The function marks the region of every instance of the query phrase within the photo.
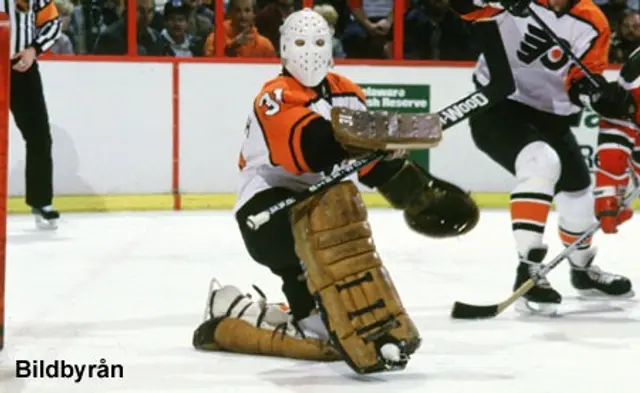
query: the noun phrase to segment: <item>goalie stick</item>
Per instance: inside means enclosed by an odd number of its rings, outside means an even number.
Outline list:
[[[491,78],[491,82],[487,85],[437,112],[443,130],[450,128],[463,121],[486,110],[507,97],[515,91],[515,83],[496,22],[491,20],[476,22],[473,26],[475,36],[482,38],[483,52],[488,65]],[[306,199],[317,192],[336,184],[374,161],[384,158],[389,153],[383,152],[373,152],[361,158],[351,161],[310,187],[294,196],[285,199],[258,213],[247,218],[246,224],[251,230],[256,230],[269,221],[271,216],[287,209],[297,203]]]
[[[456,301],[452,308],[451,317],[455,319],[484,319],[496,317],[522,296],[535,286],[536,282],[545,276],[556,267],[575,250],[583,241],[597,232],[600,228],[600,223],[596,222],[585,233],[553,259],[549,264],[541,266],[541,269],[519,287],[505,300],[499,303],[492,305],[474,305]],[[640,196],[640,187],[636,187],[624,200],[620,210],[630,206],[633,201]]]

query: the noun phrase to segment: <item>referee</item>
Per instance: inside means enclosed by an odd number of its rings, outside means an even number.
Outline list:
[[[52,46],[61,33],[61,21],[53,0],[0,0],[0,11],[9,15],[11,27],[11,65],[10,110],[25,142],[26,150],[26,202],[32,209],[38,228],[56,229],[59,214],[52,205],[53,191],[53,182],[52,141],[48,115],[37,57]]]

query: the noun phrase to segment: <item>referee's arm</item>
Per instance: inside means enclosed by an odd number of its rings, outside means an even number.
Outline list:
[[[36,51],[36,55],[40,55],[44,51],[50,48],[61,35],[61,26],[62,26],[59,14],[53,0],[35,0],[34,11],[36,14],[36,29],[37,33],[32,45]]]

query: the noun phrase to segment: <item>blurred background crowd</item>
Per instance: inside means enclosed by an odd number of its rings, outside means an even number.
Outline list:
[[[142,55],[192,57],[213,56],[215,9],[213,0],[137,0],[137,53]],[[404,59],[437,60],[476,60],[477,52],[468,24],[453,10],[464,10],[472,6],[472,0],[406,0],[407,8],[404,16],[403,55]],[[316,0],[313,7],[335,28],[334,53],[336,58],[384,59],[393,57],[393,0]],[[63,19],[64,33],[51,50],[55,54],[124,55],[127,51],[126,0],[54,0]],[[225,40],[224,51],[227,56],[246,57],[277,57],[279,48],[279,26],[287,15],[302,7],[301,0],[225,0],[224,21]],[[640,45],[640,0],[595,0],[609,19],[612,32],[610,59],[611,63],[623,63],[630,53]]]

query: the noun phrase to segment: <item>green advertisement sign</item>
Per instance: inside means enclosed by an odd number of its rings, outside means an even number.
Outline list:
[[[384,111],[410,113],[430,112],[430,85],[408,85],[386,84],[359,84],[366,96],[368,109],[372,111]],[[411,152],[411,157],[416,163],[420,164],[423,168],[428,169],[429,161],[429,157],[428,150]]]

